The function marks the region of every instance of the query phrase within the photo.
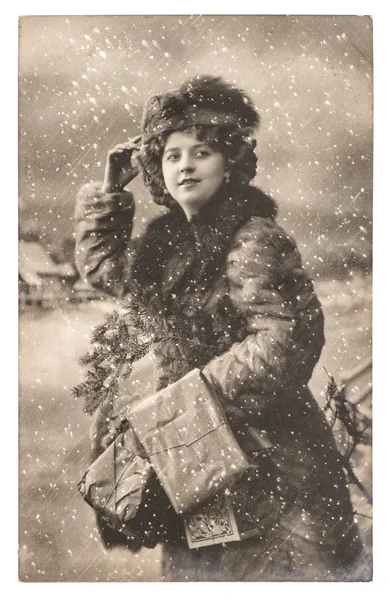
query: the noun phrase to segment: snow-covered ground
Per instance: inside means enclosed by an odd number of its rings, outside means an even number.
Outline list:
[[[117,549],[108,552],[104,550],[95,529],[93,511],[82,500],[77,490],[77,484],[87,465],[89,417],[82,412],[82,402],[72,398],[71,388],[82,379],[82,371],[76,359],[88,349],[90,330],[112,306],[108,303],[92,303],[47,311],[24,311],[20,317],[20,430],[19,434],[20,464],[20,579],[26,581],[158,581],[160,577],[160,550],[143,550],[137,555]],[[337,379],[371,356],[371,282],[360,279],[348,282],[317,282],[316,288],[324,307],[326,320],[326,345],[313,377],[311,386],[319,403],[323,406],[327,375],[323,367]],[[350,489],[363,535],[369,545],[371,526],[371,507],[355,489]],[[358,472],[367,487],[371,485],[371,450],[366,447],[356,457]],[[146,360],[133,375],[133,387],[142,391],[148,380],[148,364]],[[356,386],[366,386],[371,375],[370,370]],[[361,407],[365,412],[370,413],[370,398]]]

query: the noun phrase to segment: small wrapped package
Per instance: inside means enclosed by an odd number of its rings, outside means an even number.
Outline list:
[[[90,466],[79,483],[78,488],[83,498],[102,518],[109,527],[125,535],[129,540],[133,540],[147,547],[154,547],[164,536],[170,525],[171,515],[175,514],[154,472],[150,461],[142,455],[137,438],[130,427],[125,433],[121,433],[99,457]]]
[[[184,525],[188,545],[190,549],[206,546],[234,541],[239,541],[259,534],[259,530],[253,518],[243,508],[245,502],[238,506],[231,495],[224,494],[220,494],[197,511],[189,514],[184,517]]]
[[[198,508],[229,486],[235,478],[243,474],[251,465],[247,455],[242,451],[227,422],[221,403],[199,370],[195,369],[178,381],[150,397],[130,407],[126,415],[144,448],[147,455],[165,492],[177,514],[185,514]]]

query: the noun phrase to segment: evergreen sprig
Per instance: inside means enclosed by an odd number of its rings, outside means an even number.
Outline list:
[[[326,391],[324,412],[331,427],[334,428],[337,424],[341,425],[344,436],[346,440],[343,445],[343,450],[339,449],[340,443],[337,449],[342,465],[346,472],[349,483],[356,484],[365,496],[368,502],[372,504],[372,496],[354,472],[354,467],[351,459],[354,452],[359,444],[371,444],[371,439],[370,432],[372,424],[372,420],[361,412],[355,405],[346,398],[345,387],[338,385],[334,377],[327,372],[324,367],[329,379]]]
[[[231,339],[220,335],[213,330],[214,322],[207,316],[200,313],[194,316],[194,312],[184,305],[181,296],[163,305],[157,294],[134,287],[132,294],[127,296],[123,305],[123,312],[114,311],[106,316],[103,322],[93,329],[91,337],[93,348],[80,358],[80,362],[87,370],[86,379],[72,390],[75,397],[85,399],[84,411],[91,415],[102,402],[115,399],[119,391],[120,379],[130,375],[136,362],[152,351],[158,367],[163,373],[157,384],[158,391],[181,378],[192,368],[204,366],[212,357],[224,350],[231,344]]]
[[[149,344],[144,342],[136,335],[132,336],[127,323],[127,315],[114,311],[106,316],[103,322],[95,327],[92,332],[91,340],[95,347],[79,359],[83,366],[88,368],[85,381],[74,387],[72,391],[76,398],[85,397],[84,411],[89,414],[93,413],[101,403],[109,399],[114,399],[118,392],[120,375],[127,376],[131,373],[134,363],[142,358],[148,352]]]

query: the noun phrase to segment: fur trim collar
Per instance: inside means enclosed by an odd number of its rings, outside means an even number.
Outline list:
[[[188,221],[179,205],[149,224],[143,236],[133,264],[131,280],[141,285],[148,285],[159,291],[164,298],[174,292],[180,281],[187,280],[187,284],[200,284],[203,292],[222,264],[230,247],[233,237],[238,229],[253,216],[274,219],[277,214],[276,203],[272,198],[254,186],[246,186],[235,190],[223,190],[210,201],[192,220]]]

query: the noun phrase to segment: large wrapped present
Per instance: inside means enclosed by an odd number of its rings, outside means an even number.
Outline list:
[[[129,408],[126,415],[144,448],[147,455],[176,513],[185,514],[199,507],[220,492],[226,490],[236,478],[243,474],[251,465],[247,455],[242,451],[229,426],[221,403],[199,369],[195,369],[178,381]]]
[[[165,538],[175,514],[154,472],[150,461],[142,455],[137,438],[130,427],[125,433],[121,433],[110,445],[92,464],[87,470],[78,486],[79,491],[84,499],[97,513],[109,527],[123,534],[127,538],[148,547],[153,547],[160,541]]]

